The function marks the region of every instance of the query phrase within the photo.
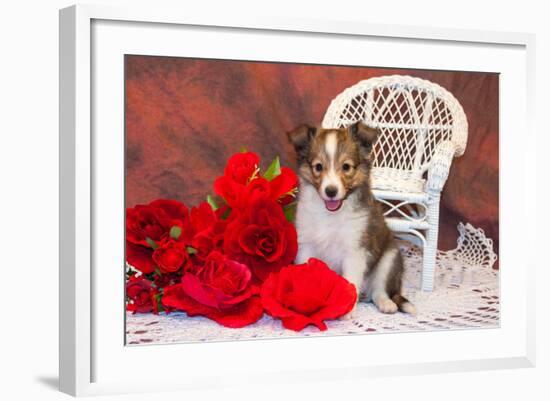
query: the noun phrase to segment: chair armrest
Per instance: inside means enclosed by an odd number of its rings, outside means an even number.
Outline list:
[[[427,192],[434,193],[440,193],[447,179],[452,162],[457,149],[455,144],[450,141],[442,141],[436,148],[429,168],[428,169],[428,178],[426,186]]]

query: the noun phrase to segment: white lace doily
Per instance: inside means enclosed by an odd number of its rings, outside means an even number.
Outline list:
[[[493,250],[492,240],[487,238],[481,229],[476,229],[469,224],[463,225],[458,226],[459,236],[456,249],[438,253],[435,286],[434,291],[429,293],[419,291],[421,275],[421,251],[405,242],[401,243],[405,259],[404,293],[409,300],[415,304],[418,312],[415,316],[399,313],[388,315],[380,313],[373,304],[359,303],[355,319],[346,321],[336,320],[326,322],[329,330],[322,332],[312,326],[298,332],[285,329],[280,322],[266,315],[256,323],[240,329],[226,328],[206,318],[200,317],[188,318],[184,312],[173,312],[169,314],[126,314],[126,341],[127,345],[187,342],[202,342],[250,339],[375,333],[499,327],[499,272],[491,268],[497,257]]]

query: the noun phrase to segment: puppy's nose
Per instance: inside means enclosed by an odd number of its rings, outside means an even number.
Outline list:
[[[332,186],[328,186],[325,188],[325,192],[327,196],[331,198],[335,197],[338,191],[336,187]]]

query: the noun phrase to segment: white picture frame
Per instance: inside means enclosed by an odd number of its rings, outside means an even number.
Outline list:
[[[345,376],[360,379],[365,377],[534,366],[535,352],[534,327],[534,269],[535,265],[528,241],[507,228],[519,226],[523,221],[533,233],[536,211],[528,201],[527,190],[510,192],[508,181],[521,182],[534,189],[535,134],[533,129],[534,75],[534,34],[478,31],[331,21],[270,18],[249,15],[229,16],[189,14],[183,10],[77,5],[60,11],[60,390],[73,396],[178,389],[194,389],[244,384],[247,379],[258,382],[292,382],[299,371],[299,380],[337,379]],[[250,39],[250,35],[260,34],[275,45],[283,37],[298,37],[318,41],[336,38],[342,42],[368,40],[436,46],[441,51],[465,52],[469,50],[481,54],[454,67],[475,70],[491,63],[497,67],[489,70],[501,73],[504,81],[501,92],[501,267],[502,321],[499,329],[453,332],[396,334],[391,336],[357,336],[249,341],[231,343],[189,344],[125,348],[121,329],[124,319],[122,305],[115,302],[122,289],[120,282],[104,280],[107,276],[94,270],[111,255],[123,251],[115,240],[111,251],[97,252],[98,234],[110,239],[104,224],[118,222],[123,230],[121,193],[109,193],[108,186],[120,183],[123,135],[116,128],[122,126],[121,103],[96,102],[105,87],[121,96],[120,72],[107,56],[113,55],[117,61],[121,52],[145,51],[146,47],[164,55],[181,55],[190,52],[171,40],[159,40],[186,30],[205,36],[194,56],[215,47],[216,40],[225,35],[234,41]],[[124,375],[123,366],[150,359],[169,364],[183,350],[190,365],[178,372],[179,380],[165,374],[149,375],[149,380]],[[445,68],[426,60],[394,61],[396,67]],[[393,355],[377,354],[373,351],[403,336]],[[360,354],[344,359],[339,353],[346,350],[370,349],[369,358],[362,358]],[[94,132],[103,123],[115,134],[107,138],[94,137]],[[520,127],[525,134],[520,144],[509,140],[510,132]],[[297,61],[296,45],[286,47],[287,61]],[[502,116],[509,106],[521,108],[512,116]],[[112,78],[102,73],[107,62],[115,73]],[[284,355],[295,355],[292,366],[285,367]],[[269,52],[262,56],[257,48],[255,60],[270,59]],[[514,152],[515,166],[507,164],[509,152]],[[498,68],[499,56],[508,61],[502,70]],[[362,63],[349,54],[348,64]],[[399,60],[399,54],[387,54],[388,59]],[[521,265],[521,269],[505,269],[510,264]],[[96,297],[99,286],[104,289],[100,300]],[[139,36],[139,44],[125,44]],[[319,355],[319,341],[323,341],[323,355]],[[286,57],[280,50],[273,60]],[[222,58],[236,57],[230,53],[218,55]],[[103,87],[94,87],[95,83],[104,79]],[[246,48],[237,58],[248,56]],[[105,313],[107,305],[112,305],[112,311]],[[320,54],[319,63],[328,61]],[[216,366],[208,363],[218,357]],[[452,341],[452,350],[444,346]],[[505,247],[513,241],[516,247]]]

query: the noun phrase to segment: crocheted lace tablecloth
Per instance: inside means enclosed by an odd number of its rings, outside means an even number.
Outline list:
[[[422,259],[420,249],[402,241],[401,246],[405,259],[405,270],[403,292],[417,308],[417,314],[413,316],[399,312],[393,315],[381,314],[372,303],[359,303],[355,317],[351,320],[335,320],[327,322],[328,330],[323,332],[314,327],[307,327],[299,333],[285,329],[280,322],[266,315],[256,323],[240,329],[225,328],[210,320],[202,317],[189,318],[184,312],[173,312],[169,314],[126,314],[126,343],[130,345],[192,342],[200,342],[316,336],[438,330],[476,328],[494,328],[499,326],[499,272],[492,267],[497,257],[493,250],[493,242],[484,235],[482,230],[461,223],[458,227],[459,235],[456,248],[450,251],[438,252],[436,273],[435,288],[433,292],[420,292]]]

